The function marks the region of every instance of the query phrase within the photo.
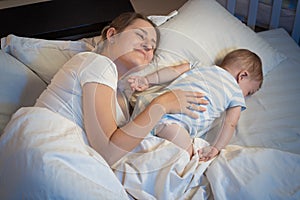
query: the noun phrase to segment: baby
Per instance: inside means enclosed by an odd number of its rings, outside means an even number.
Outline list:
[[[187,64],[164,68],[144,77],[138,76],[133,76],[128,79],[132,90],[142,91],[150,87],[151,85],[164,83],[176,79],[160,92],[156,94],[151,94],[153,98],[161,93],[169,90],[180,89],[201,92],[205,94],[205,98],[209,103],[206,105],[201,105],[206,107],[206,111],[195,111],[200,115],[195,119],[183,114],[169,114],[165,115],[153,130],[153,134],[171,141],[178,146],[187,150],[190,156],[194,155],[192,141],[192,137],[199,137],[203,134],[208,131],[213,121],[226,111],[226,116],[220,131],[214,142],[210,146],[197,150],[201,161],[206,161],[216,156],[222,148],[226,146],[232,137],[239,119],[241,111],[246,109],[244,97],[254,94],[261,86],[263,81],[262,64],[260,58],[254,53],[246,49],[237,49],[227,54],[219,66],[202,66],[188,70]],[[200,105],[196,105],[191,103],[187,108],[191,110],[195,110]]]

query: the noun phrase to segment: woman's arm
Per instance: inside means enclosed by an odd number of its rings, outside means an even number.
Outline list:
[[[226,115],[220,131],[212,145],[203,149],[199,151],[200,159],[200,161],[206,161],[216,156],[222,148],[224,148],[230,141],[232,137],[239,119],[241,111],[241,106],[237,106],[235,107],[230,108],[226,111]]]
[[[200,94],[202,93],[186,92],[181,90],[171,91],[163,94],[152,101],[147,108],[134,119],[124,126],[120,128],[117,125],[115,120],[116,116],[116,99],[114,90],[106,85],[94,83],[86,83],[83,88],[83,104],[84,124],[89,143],[99,154],[103,156],[106,161],[111,165],[133,149],[138,145],[153,128],[165,113],[183,113],[193,117],[197,117],[196,113],[187,108],[189,103],[202,104],[207,102],[201,98],[205,95]],[[193,109],[202,111],[204,109],[200,106]]]

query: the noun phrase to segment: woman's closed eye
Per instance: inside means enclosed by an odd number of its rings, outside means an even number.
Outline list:
[[[145,35],[141,34],[143,33],[136,32],[136,36],[137,34],[138,36],[141,40],[145,40]]]
[[[144,41],[147,42],[147,48],[149,50],[154,50],[156,47],[156,41],[153,39],[149,40],[151,39],[148,40],[148,34],[145,30],[141,29],[139,29],[139,30],[135,32],[137,36],[142,40],[140,41]],[[149,42],[150,45],[148,45]],[[150,46],[151,44],[151,48]]]

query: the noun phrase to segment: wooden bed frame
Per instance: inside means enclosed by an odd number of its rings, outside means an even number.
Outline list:
[[[97,0],[78,0],[74,1],[68,0],[59,1],[49,1],[14,7],[8,8],[0,9],[0,22],[1,26],[0,37],[4,37],[9,34],[13,34],[24,37],[32,37],[44,39],[75,39],[92,36],[99,34],[103,27],[106,25],[119,14],[128,11],[133,11],[130,1],[118,0],[111,1]]]
[[[282,0],[274,0],[273,3],[272,8],[271,17],[269,25],[269,29],[272,29],[279,28],[279,23],[280,15],[282,4]],[[250,0],[250,2],[248,10],[249,16],[248,14],[247,25],[253,29],[255,29],[256,25],[256,17],[258,6],[259,0]],[[300,40],[300,1],[298,1],[295,18],[294,21],[293,29],[291,33],[292,38],[299,44]],[[226,7],[229,12],[234,15],[235,13],[236,0],[227,0],[227,4]]]

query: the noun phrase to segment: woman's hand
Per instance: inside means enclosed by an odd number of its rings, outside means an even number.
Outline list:
[[[198,118],[199,115],[195,112],[193,111],[198,111],[202,112],[207,110],[203,107],[200,105],[204,105],[208,104],[208,101],[202,98],[205,96],[203,93],[197,92],[178,90],[173,90],[168,92],[167,92],[159,96],[152,101],[152,103],[162,105],[165,110],[166,113],[175,114],[182,113],[188,115],[193,118]]]

